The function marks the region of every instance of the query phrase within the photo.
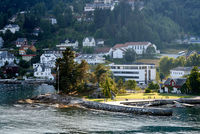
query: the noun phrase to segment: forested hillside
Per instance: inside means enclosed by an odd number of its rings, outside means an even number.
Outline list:
[[[44,48],[45,47],[53,47],[61,41],[67,38],[77,39],[80,43],[85,36],[93,36],[97,38],[101,38],[105,40],[106,45],[111,46],[115,45],[117,43],[123,43],[129,41],[150,41],[155,44],[161,49],[165,47],[177,38],[181,38],[184,34],[195,35],[200,35],[200,0],[140,0],[144,3],[142,10],[136,3],[134,11],[131,7],[125,0],[123,0],[118,4],[113,11],[107,10],[97,10],[93,13],[85,13],[83,11],[85,4],[91,2],[91,0],[19,0],[2,0],[0,3],[0,29],[11,22],[7,21],[14,15],[18,14],[15,24],[19,24],[21,29],[19,33],[12,35],[8,33],[1,35],[5,41],[5,47],[12,47],[12,42],[18,37],[36,38],[38,41],[38,47]],[[37,37],[32,37],[31,33],[35,27],[40,27],[43,32]],[[57,18],[58,24],[56,25],[51,25],[47,18],[52,17]],[[82,21],[78,21],[77,17],[82,17]],[[24,14],[20,14],[21,10],[26,12]]]

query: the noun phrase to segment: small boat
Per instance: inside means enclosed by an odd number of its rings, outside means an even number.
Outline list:
[[[174,101],[175,107],[194,107],[194,105],[184,103],[180,103],[176,101]]]

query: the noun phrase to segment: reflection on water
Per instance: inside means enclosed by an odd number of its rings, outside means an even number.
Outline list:
[[[96,134],[116,134],[149,133],[153,134],[158,133],[192,133],[190,134],[200,133],[200,109],[192,108],[180,108],[174,109],[174,113],[173,116],[167,117],[148,116],[144,115],[138,115],[119,113],[107,112],[103,111],[89,110],[76,108],[58,109],[46,106],[47,105],[26,105],[12,104],[4,104],[0,105],[0,134],[19,134],[23,133],[34,134],[42,133],[46,134],[65,133],[80,133],[85,134],[89,133]],[[31,96],[46,92],[42,89],[38,88],[34,88],[27,91],[31,94],[24,93],[24,97]],[[7,93],[12,95],[13,94],[18,95],[21,97],[20,93]],[[21,89],[22,91],[26,92],[27,88],[25,89]],[[0,91],[2,97],[2,88]],[[33,91],[30,93],[29,91]],[[9,98],[7,94],[7,98]]]
[[[0,84],[0,104],[11,103],[12,103],[20,99],[30,98],[38,95],[47,93],[51,93],[55,92],[55,90],[53,86],[42,84],[44,85],[22,85],[12,84],[14,85],[10,84]]]

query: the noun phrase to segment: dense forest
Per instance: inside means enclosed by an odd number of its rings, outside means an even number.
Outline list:
[[[107,46],[112,46],[118,43],[123,43],[129,41],[150,41],[155,44],[161,49],[171,45],[174,40],[178,38],[182,38],[185,34],[192,35],[199,35],[200,23],[200,0],[141,0],[137,0],[134,10],[125,0],[123,0],[117,5],[113,11],[107,10],[97,10],[93,13],[85,13],[83,11],[85,4],[91,2],[91,0],[18,0],[2,0],[0,3],[0,29],[11,22],[8,21],[12,16],[17,14],[17,19],[15,23],[19,25],[21,29],[17,34],[11,36],[11,33],[1,34],[1,35],[5,41],[5,47],[12,47],[12,42],[18,37],[26,37],[30,39],[37,39],[38,41],[37,47],[53,47],[61,41],[68,38],[74,39],[78,40],[80,45],[84,36],[93,36],[96,38],[100,38],[104,39]],[[30,34],[35,27],[40,27],[43,32],[37,37],[35,37]],[[46,19],[52,17],[56,18],[58,22],[56,25],[51,25],[48,19]],[[82,21],[77,20],[78,17],[82,17]],[[21,11],[25,11],[26,13],[20,14]],[[141,1],[143,6],[140,5]]]

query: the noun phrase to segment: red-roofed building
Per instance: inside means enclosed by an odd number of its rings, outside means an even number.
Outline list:
[[[101,48],[97,48],[95,51],[96,54],[103,56],[106,55],[104,56],[111,55],[112,49],[113,48],[103,47]]]

